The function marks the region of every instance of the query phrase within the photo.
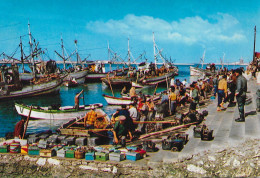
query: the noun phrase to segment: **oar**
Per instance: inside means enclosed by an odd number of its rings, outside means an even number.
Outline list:
[[[113,98],[114,96],[113,89],[112,88],[109,76],[109,73],[108,76],[108,81],[112,92]]]
[[[29,119],[31,114],[32,106],[31,104],[30,109],[27,119],[26,124],[22,138],[23,140],[25,135],[25,134],[27,130]]]

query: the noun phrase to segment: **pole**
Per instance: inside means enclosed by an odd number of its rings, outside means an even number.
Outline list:
[[[254,32],[254,42],[253,55],[253,61],[254,63],[256,59],[255,58],[255,51],[256,37],[256,27],[255,25]]]
[[[112,92],[113,98],[114,96],[114,95],[112,87],[109,76],[109,72],[108,74],[108,78],[107,76],[108,80],[108,83],[109,81],[110,88]]]
[[[169,100],[168,98],[169,102],[169,106],[170,116],[171,114],[171,102],[169,97],[169,93],[168,92],[168,96]],[[166,73],[166,77],[167,91],[169,92],[168,79],[168,78]]]
[[[84,96],[84,89],[83,92],[83,101],[84,107],[85,107],[85,103]],[[85,109],[85,108],[84,108],[84,109]]]
[[[32,106],[30,106],[30,110],[27,118],[25,129],[23,134],[22,139],[24,139],[25,134],[27,130],[29,119],[31,114]]]

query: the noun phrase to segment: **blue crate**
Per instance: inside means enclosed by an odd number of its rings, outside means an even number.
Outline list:
[[[90,161],[91,159],[91,161],[94,160],[95,160],[95,152],[87,152],[85,155],[85,160],[86,160]]]

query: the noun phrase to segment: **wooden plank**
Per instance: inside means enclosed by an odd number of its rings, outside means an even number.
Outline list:
[[[88,132],[90,131],[86,130],[72,129],[60,129],[61,134],[63,135],[67,135],[80,136],[90,136],[90,134]]]

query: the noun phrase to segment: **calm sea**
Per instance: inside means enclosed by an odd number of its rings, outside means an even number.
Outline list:
[[[111,89],[105,85],[100,82],[98,83],[87,83],[83,85],[73,88],[68,88],[64,86],[61,87],[59,94],[49,96],[41,96],[30,98],[26,98],[14,100],[6,101],[0,101],[0,137],[4,137],[7,132],[12,132],[16,123],[20,120],[20,116],[17,113],[14,106],[15,101],[20,102],[30,105],[49,106],[53,104],[61,104],[61,106],[69,106],[74,105],[74,98],[75,94],[79,92],[83,89],[84,91],[84,103],[81,99],[80,104],[86,104],[101,103],[105,106],[103,108],[106,113],[110,116],[115,112],[118,107],[114,106],[108,106],[102,94],[112,95]],[[36,120],[32,121],[29,121],[29,123],[27,132],[30,133],[47,130],[51,129],[51,130],[55,131],[62,123],[68,121],[40,120]],[[189,65],[178,65],[179,71],[179,76],[175,77],[181,80],[187,79],[187,81],[194,80],[194,78],[190,79]],[[148,94],[152,94],[155,88],[151,87],[143,90],[143,93]],[[120,96],[121,89],[113,89],[115,96]],[[240,67],[236,65],[225,66],[229,69],[234,69]],[[166,89],[166,87],[158,87],[156,92],[159,92]],[[112,69],[116,69],[117,67],[116,65],[112,65]],[[110,67],[106,65],[107,72]],[[63,64],[58,66],[62,68]]]

